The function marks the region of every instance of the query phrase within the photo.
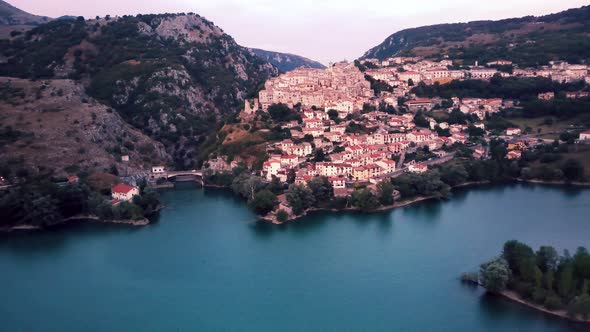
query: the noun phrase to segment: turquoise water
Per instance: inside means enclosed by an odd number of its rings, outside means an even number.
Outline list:
[[[477,269],[479,263],[497,254],[505,241],[514,238],[535,246],[549,244],[561,249],[590,245],[590,191],[536,186],[515,185],[462,191],[446,202],[427,202],[397,210],[372,215],[352,214],[317,214],[290,225],[274,226],[256,222],[254,215],[226,192],[188,188],[165,192],[162,197],[167,206],[154,225],[138,229],[119,226],[78,226],[49,232],[0,238],[0,284],[2,288],[0,307],[1,331],[370,331],[588,331],[588,327],[571,324],[486,294],[479,289],[463,285],[457,280],[460,273]]]

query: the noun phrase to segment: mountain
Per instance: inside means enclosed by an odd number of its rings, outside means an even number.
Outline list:
[[[397,32],[387,38],[384,42],[363,54],[362,59],[372,58],[383,59],[390,57],[403,55],[422,56],[429,58],[439,58],[446,56],[452,59],[464,59],[468,64],[478,61],[482,63],[492,60],[502,59],[509,60],[523,66],[534,66],[547,63],[548,61],[561,59],[574,63],[590,60],[590,6],[567,10],[560,13],[537,17],[532,16],[494,21],[477,21],[466,23],[442,24],[408,29]]]
[[[49,22],[52,18],[30,14],[15,7],[4,1],[0,0],[0,25],[36,25]]]
[[[75,174],[82,170],[107,171],[115,165],[123,176],[126,172],[135,173],[145,169],[149,165],[165,164],[170,161],[170,157],[166,152],[162,144],[145,135],[125,122],[120,115],[107,106],[99,103],[86,94],[82,85],[72,80],[60,79],[37,81],[1,77],[0,82],[0,113],[2,117],[0,124],[0,161],[3,166],[8,165],[14,171],[24,169],[33,169],[43,173],[47,171],[56,176]],[[129,156],[129,161],[124,163],[121,159],[125,155]]]
[[[161,159],[171,156],[172,168],[192,168],[205,157],[199,156],[201,145],[228,119],[242,109],[244,99],[254,95],[268,78],[278,74],[278,70],[236,43],[233,38],[211,22],[196,14],[167,14],[130,16],[93,20],[56,20],[38,26],[15,38],[0,40],[0,76],[37,80],[51,84],[67,79],[80,88],[71,98],[81,98],[115,112],[126,125],[166,147]],[[124,135],[115,144],[108,147],[114,156],[126,150]],[[84,107],[64,104],[63,109],[73,108],[77,112],[87,112]],[[66,127],[79,130],[81,124],[68,122]],[[10,118],[11,129],[20,130],[17,122]],[[0,126],[5,127],[8,119],[1,119]]]
[[[300,67],[313,68],[320,69],[324,69],[327,67],[320,63],[301,56],[286,53],[282,53],[251,48],[250,50],[259,57],[269,62],[279,69],[282,72],[287,72]]]

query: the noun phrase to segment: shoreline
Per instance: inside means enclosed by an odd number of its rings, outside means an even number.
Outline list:
[[[530,308],[550,315],[556,317],[578,323],[590,324],[590,318],[586,319],[577,317],[573,317],[569,316],[565,310],[550,310],[544,307],[527,301],[521,298],[518,294],[513,291],[506,290],[495,294],[497,294],[509,300],[520,304]]]
[[[59,222],[50,226],[30,225],[26,224],[0,228],[0,234],[8,234],[18,232],[33,232],[42,231],[50,228],[79,223],[91,223],[104,224],[123,225],[135,227],[141,227],[149,225],[151,222],[147,217],[137,220],[104,220],[94,215],[79,215],[66,218]]]
[[[259,216],[259,220],[278,225],[296,221],[305,217],[310,213],[317,212],[361,212],[369,214],[391,210],[407,206],[432,199],[437,199],[436,196],[418,196],[407,200],[402,200],[391,205],[387,206],[382,206],[374,210],[364,212],[357,208],[353,207],[347,207],[342,209],[332,208],[312,208],[305,211],[300,215],[290,217],[288,220],[283,223],[277,221],[273,214],[265,216]],[[585,188],[590,187],[590,182],[574,182],[556,181],[528,180],[518,178],[513,180],[499,183],[497,184],[524,183],[539,185],[560,186],[573,186]],[[471,181],[451,187],[451,191],[458,188],[462,188],[489,185],[493,185],[496,183],[489,181]],[[439,199],[446,199],[448,198],[437,198]],[[450,196],[449,200],[453,198]]]
[[[317,212],[360,212],[370,214],[391,210],[412,205],[421,202],[438,198],[435,196],[417,196],[409,199],[396,202],[392,205],[382,206],[374,210],[364,212],[358,208],[352,207],[348,207],[340,209],[334,208],[312,208],[305,211],[300,215],[290,217],[286,222],[282,223],[276,221],[272,213],[271,217],[267,216],[263,216],[259,217],[260,220],[277,225],[285,224],[287,223],[296,221],[305,217],[310,213]],[[452,187],[452,189],[457,188],[490,184],[492,182],[486,181],[481,181],[477,182],[468,182]]]

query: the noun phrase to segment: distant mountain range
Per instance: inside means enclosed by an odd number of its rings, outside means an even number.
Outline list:
[[[0,25],[37,25],[51,21],[52,19],[48,17],[43,16],[39,16],[28,13],[15,7],[4,1],[0,0]]]
[[[382,43],[366,52],[361,59],[373,58],[382,59],[395,56],[421,56],[429,58],[442,58],[461,59],[468,63],[478,62],[483,63],[491,60],[502,59],[509,60],[524,66],[532,66],[560,59],[575,63],[590,61],[590,5],[581,8],[567,10],[559,13],[537,17],[532,16],[494,21],[477,21],[466,23],[442,24],[402,30],[390,36]]]
[[[282,53],[257,49],[251,49],[251,51],[261,58],[269,62],[279,69],[282,72],[287,72],[300,67],[313,68],[320,69],[324,69],[327,67],[320,63],[301,56],[286,53]]]

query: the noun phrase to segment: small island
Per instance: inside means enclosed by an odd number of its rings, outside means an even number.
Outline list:
[[[572,256],[567,249],[561,256],[552,246],[541,246],[536,252],[529,246],[516,240],[512,240],[505,243],[501,255],[481,265],[479,273],[467,273],[462,276],[463,281],[476,283],[482,286],[490,293],[497,294],[546,313],[573,321],[590,323],[590,255],[587,249],[580,246]]]

